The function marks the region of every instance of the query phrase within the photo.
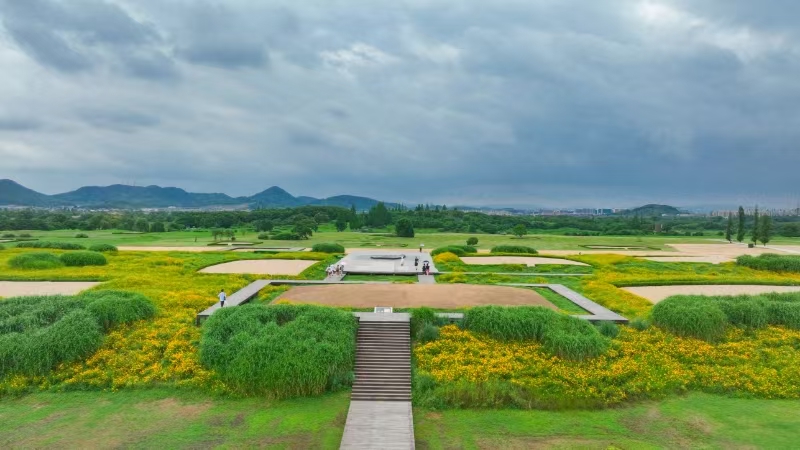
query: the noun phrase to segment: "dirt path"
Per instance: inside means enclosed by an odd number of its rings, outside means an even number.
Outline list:
[[[234,261],[210,266],[200,270],[201,273],[246,274],[288,275],[298,275],[309,267],[318,262],[309,260],[243,260],[241,261]]]
[[[346,307],[364,307],[387,306],[398,308],[420,307],[425,306],[446,309],[453,309],[472,306],[493,305],[516,306],[542,306],[557,310],[555,306],[533,290],[519,288],[496,286],[446,284],[428,285],[410,285],[388,284],[374,285],[353,285],[301,286],[295,287],[278,297],[275,301],[283,300],[298,303],[310,303]]]
[[[773,292],[800,292],[800,286],[777,286],[755,285],[674,285],[672,286],[653,286],[631,287],[621,288],[627,291],[644,298],[654,303],[657,303],[664,299],[674,295],[697,295],[720,296],[729,296],[746,294],[750,295],[754,295]]]
[[[530,267],[538,265],[556,264],[561,265],[570,265],[589,266],[587,264],[580,262],[565,259],[555,258],[512,256],[497,256],[493,257],[462,257],[461,259],[464,263],[474,265],[510,264],[524,264]]]
[[[80,292],[100,284],[99,282],[51,282],[47,281],[43,282],[11,281],[0,281],[0,297],[30,296],[39,295],[74,295]]]

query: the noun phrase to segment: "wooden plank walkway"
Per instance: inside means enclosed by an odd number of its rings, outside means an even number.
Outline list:
[[[351,401],[340,449],[346,450],[357,449],[415,449],[414,439],[413,418],[411,402],[391,401]]]

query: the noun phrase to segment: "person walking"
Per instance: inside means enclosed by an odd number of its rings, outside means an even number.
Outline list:
[[[415,257],[414,264],[415,272],[418,272],[419,261],[419,257]]]
[[[224,307],[225,302],[227,297],[225,292],[223,288],[218,295],[218,296],[220,303],[220,307]]]

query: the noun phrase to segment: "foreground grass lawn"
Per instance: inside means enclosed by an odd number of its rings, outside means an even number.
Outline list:
[[[37,393],[18,398],[6,398],[0,401],[0,448],[209,448],[214,447],[339,448],[349,403],[349,393],[341,393],[312,398],[275,402],[259,399],[225,399],[169,389],[119,391],[115,393],[104,392]]]
[[[421,449],[459,448],[510,449],[543,448],[576,448],[604,449],[612,446],[620,448],[725,448],[735,447],[795,448],[800,427],[799,400],[770,400],[731,398],[704,394],[692,394],[659,402],[648,402],[633,407],[592,411],[564,411],[560,412],[505,410],[456,410],[434,411],[415,409],[414,416],[417,447]]]

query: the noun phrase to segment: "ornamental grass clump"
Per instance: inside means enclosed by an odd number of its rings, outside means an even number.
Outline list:
[[[50,253],[40,252],[34,253],[25,253],[13,257],[8,261],[8,265],[12,268],[19,269],[42,270],[58,268],[64,266],[63,262],[56,256]]]
[[[763,254],[756,257],[748,255],[739,256],[736,261],[738,265],[747,267],[758,270],[782,272],[800,273],[800,256],[769,254]]]
[[[60,259],[64,265],[72,267],[97,266],[102,266],[107,264],[107,260],[103,253],[87,251],[79,251],[61,254]]]
[[[745,328],[763,328],[768,324],[769,320],[767,302],[765,298],[757,296],[746,296],[742,296],[723,298],[716,300],[718,304],[727,317],[729,323],[735,326],[739,326]]]
[[[511,245],[500,245],[492,248],[490,253],[504,253],[527,254],[538,254],[537,250],[533,248],[525,246]]]
[[[11,374],[43,375],[62,363],[76,361],[89,355],[99,348],[103,340],[103,328],[147,317],[140,311],[148,309],[140,304],[138,314],[125,311],[125,302],[111,302],[124,297],[129,298],[139,297],[136,302],[149,304],[149,300],[138,294],[112,291],[99,291],[81,296],[35,296],[10,298],[0,302],[0,376]],[[101,299],[106,299],[105,318],[93,307]],[[120,308],[124,311],[112,311]]]
[[[16,245],[17,248],[44,248],[48,249],[69,250],[84,250],[87,248],[82,245],[74,243],[64,242],[35,241],[30,241],[28,242],[21,242]]]
[[[139,293],[113,290],[102,290],[100,291],[90,291],[79,296],[86,304],[88,309],[94,316],[104,330],[108,330],[117,324],[130,322],[155,316],[156,308],[148,298]]]
[[[465,256],[470,253],[477,253],[477,249],[473,246],[467,245],[447,245],[449,246],[440,247],[435,249],[431,252],[431,256],[436,256],[448,252],[460,257]]]
[[[329,253],[344,253],[345,249],[342,245],[334,243],[320,243],[313,245],[312,252]]]
[[[508,341],[521,341],[532,340],[542,343],[544,349],[554,355],[568,359],[581,360],[597,356],[605,352],[609,346],[609,340],[600,334],[597,329],[587,321],[561,314],[547,308],[539,307],[514,307],[486,306],[472,308],[465,313],[464,328],[476,332],[483,333],[493,338]]]
[[[357,323],[352,314],[332,308],[312,305],[272,305],[253,304],[232,308],[223,308],[210,317],[204,325],[200,342],[200,361],[213,370],[234,389],[242,393],[265,395],[275,398],[316,395],[351,385],[355,355]]]
[[[435,264],[444,264],[453,263],[458,264],[462,262],[460,258],[455,254],[451,252],[444,252],[438,254],[434,256],[433,260]]]
[[[716,302],[699,300],[694,296],[673,296],[662,301],[655,305],[652,310],[653,323],[678,336],[693,337],[710,342],[722,341],[728,324],[728,319],[720,306]]]
[[[118,251],[118,248],[116,246],[109,244],[105,244],[101,243],[99,244],[95,244],[91,246],[90,246],[88,250],[95,252],[111,252],[113,253]]]

